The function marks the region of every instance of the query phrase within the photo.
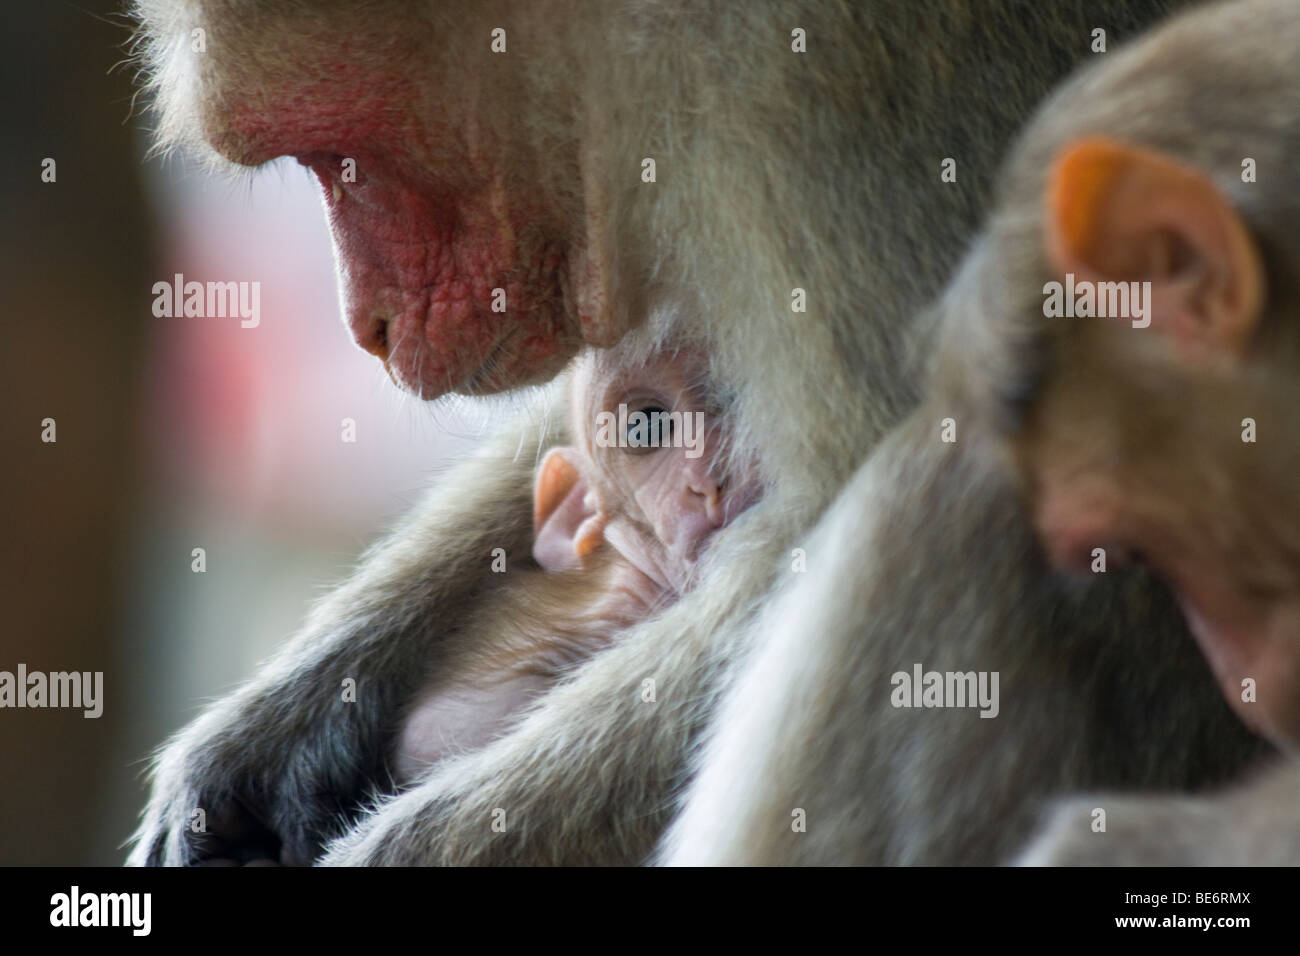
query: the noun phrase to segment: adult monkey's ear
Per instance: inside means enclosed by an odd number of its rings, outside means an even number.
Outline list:
[[[596,494],[582,471],[580,453],[572,447],[555,447],[547,453],[537,471],[534,487],[534,533],[533,556],[542,568],[551,572],[576,569],[581,566],[581,560],[603,545],[606,517],[597,502]]]
[[[1150,316],[1152,329],[1179,339],[1181,344],[1240,355],[1247,350],[1260,318],[1265,292],[1265,278],[1260,254],[1244,220],[1208,177],[1172,158],[1152,150],[1102,138],[1085,138],[1069,143],[1057,153],[1048,179],[1045,215],[1046,247],[1054,270],[1092,282],[1151,281]]]

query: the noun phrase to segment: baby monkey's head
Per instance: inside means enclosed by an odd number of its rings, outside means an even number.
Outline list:
[[[643,363],[620,362],[615,351],[593,350],[576,359],[572,372],[571,421],[573,444],[552,449],[540,464],[535,485],[534,558],[547,570],[572,569],[606,543],[668,591],[680,592],[687,586],[697,559],[709,537],[757,499],[759,491],[751,469],[728,466],[736,458],[726,442],[725,410],[709,388],[707,359],[695,352],[663,353]]]

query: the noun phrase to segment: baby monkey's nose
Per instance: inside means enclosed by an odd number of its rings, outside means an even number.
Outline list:
[[[693,471],[688,480],[688,487],[691,493],[701,496],[704,513],[710,525],[714,528],[720,528],[725,520],[725,511],[722,494],[722,482],[702,469],[699,473]]]

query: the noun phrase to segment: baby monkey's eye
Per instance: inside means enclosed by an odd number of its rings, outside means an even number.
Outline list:
[[[624,438],[624,448],[632,454],[646,454],[663,447],[671,447],[673,434],[673,424],[670,411],[662,405],[651,403],[629,413]]]

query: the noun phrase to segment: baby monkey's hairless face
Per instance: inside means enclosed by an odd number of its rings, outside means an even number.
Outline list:
[[[580,358],[574,374],[573,426],[575,446],[554,449],[543,464],[538,480],[537,537],[534,552],[544,568],[574,567],[605,542],[667,591],[682,591],[708,538],[758,498],[758,487],[748,469],[729,468],[722,409],[706,387],[707,363],[699,354],[680,352],[661,355],[642,365],[617,364],[600,352]],[[558,489],[568,490],[563,501],[556,500]]]

